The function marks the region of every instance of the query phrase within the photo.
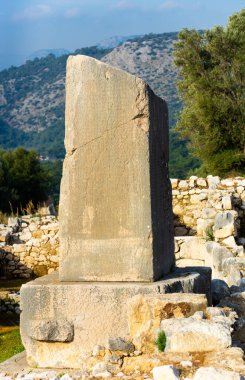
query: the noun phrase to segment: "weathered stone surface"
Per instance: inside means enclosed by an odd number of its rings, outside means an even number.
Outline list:
[[[205,266],[205,262],[202,260],[185,259],[178,259],[176,262],[176,266],[179,267],[183,268],[188,267],[195,266],[193,267],[200,266]]]
[[[228,247],[229,248],[233,248],[237,246],[236,243],[236,242],[233,236],[229,236],[229,237],[223,240],[222,243]]]
[[[205,380],[209,379],[216,380],[244,380],[244,377],[236,372],[223,370],[218,368],[208,367],[201,367],[196,372],[193,380]]]
[[[126,341],[131,341],[128,318],[128,302],[137,295],[166,298],[169,305],[171,297],[175,298],[179,296],[163,293],[186,292],[209,293],[210,271],[202,268],[198,268],[201,274],[189,270],[179,269],[175,275],[170,275],[168,279],[151,283],[115,283],[111,282],[107,283],[99,282],[95,283],[83,282],[60,282],[56,273],[39,278],[22,286],[21,291],[21,336],[27,352],[28,363],[33,366],[60,368],[78,368],[83,366],[83,357],[92,352],[95,346],[100,345],[107,348],[109,339],[113,337],[120,337]],[[30,326],[39,324],[43,320],[59,320],[66,319],[74,326],[74,339],[70,342],[53,342],[39,341],[31,337]],[[195,295],[183,295],[183,300],[187,297],[194,299]],[[195,296],[201,300],[203,296]],[[173,305],[172,313],[176,312]],[[195,306],[194,300],[191,308]]]
[[[207,320],[197,320],[194,318],[191,317],[187,318],[182,318],[176,319],[172,318],[161,321],[161,330],[165,332],[166,336],[166,351],[177,352],[192,352],[213,351],[225,348],[231,346],[231,339],[230,328],[228,325],[221,323],[217,323]]]
[[[208,177],[207,175],[207,181],[210,189],[215,189],[220,182],[220,177],[216,176],[209,175]]]
[[[234,256],[232,254],[226,247],[220,245],[219,243],[212,241],[206,243],[206,248],[205,265],[211,267],[213,271],[213,276],[215,279],[217,272],[221,272],[223,268],[223,262],[227,259]]]
[[[197,233],[198,235],[203,237],[206,238],[206,235],[208,230],[212,230],[213,224],[214,224],[214,220],[212,219],[203,219],[199,218],[201,219],[197,219]]]
[[[223,309],[219,307],[208,307],[206,310],[206,314],[211,320],[214,317],[221,316],[225,316],[225,313]]]
[[[175,227],[174,232],[176,237],[177,236],[184,236],[188,234],[188,229],[182,226],[180,227]]]
[[[214,305],[218,304],[222,299],[229,296],[230,295],[230,291],[228,286],[225,281],[218,279],[213,279],[211,283],[212,291],[212,300]]]
[[[244,276],[245,272],[245,258],[236,257],[232,257],[224,260],[222,266],[224,275],[227,276],[227,282],[229,286],[236,285],[237,285]]]
[[[182,237],[183,243],[181,244],[181,248],[175,258],[182,259],[201,260],[205,260],[206,252],[206,248],[205,243],[206,243],[205,239],[200,238],[195,236],[185,236],[187,237]]]
[[[134,352],[135,348],[134,343],[133,345],[130,341],[126,341],[126,340],[119,337],[115,338],[109,338],[108,345],[109,350],[114,351],[121,351],[129,354],[130,353]]]
[[[226,210],[231,210],[232,208],[232,200],[231,196],[226,196],[222,198],[222,205],[225,211]]]
[[[224,350],[210,352],[206,354],[205,355],[204,359],[202,362],[205,367],[214,367],[229,371],[233,371],[243,374],[241,375],[245,375],[245,371],[244,354],[243,350],[237,347],[231,347]]]
[[[38,341],[57,342],[71,342],[74,337],[74,329],[73,324],[69,322],[65,319],[59,319],[55,320],[47,320],[35,321],[31,324],[30,329],[30,337]]]
[[[167,172],[168,150],[167,104],[155,95],[149,87],[141,79],[89,57],[85,56],[72,56],[68,58],[66,89],[66,133],[65,142],[66,150],[61,187],[60,208],[60,280],[65,281],[151,281],[159,279],[169,272],[174,260],[171,196],[171,187]]]
[[[214,228],[214,236],[217,238],[225,238],[235,233],[235,219],[234,215],[235,213],[230,211],[226,211],[226,212],[219,213],[216,215],[213,230]]]
[[[171,365],[166,365],[164,366],[154,367],[152,371],[154,380],[161,380],[165,379],[172,380],[178,380],[180,379],[179,374],[179,370],[174,367]]]
[[[198,294],[165,294],[163,295],[155,295],[154,297],[146,295],[138,295],[132,298],[128,303],[128,319],[130,334],[134,343],[138,349],[144,352],[154,352],[155,348],[156,331],[160,328],[161,320],[163,319],[189,317],[197,311],[206,309],[207,305],[207,300],[206,296]]]

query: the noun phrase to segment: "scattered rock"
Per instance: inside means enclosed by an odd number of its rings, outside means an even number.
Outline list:
[[[244,380],[244,377],[235,372],[227,371],[218,368],[206,367],[202,367],[197,370],[193,379],[194,380],[220,380]]]
[[[184,318],[163,320],[161,322],[161,330],[165,332],[166,338],[166,345],[165,352],[193,352],[214,351],[231,346],[231,338],[230,329],[228,325],[221,323],[217,323],[207,320],[197,320],[192,317],[188,318]]]
[[[165,366],[161,366],[153,368],[152,373],[153,371],[153,379],[156,380],[164,380],[162,379],[171,380],[179,380],[180,378],[178,369],[177,369],[171,365],[163,365]]]
[[[235,231],[235,221],[234,212],[228,211],[224,212],[222,212],[217,214],[214,221],[214,228],[213,226],[214,232],[214,236],[217,238],[226,238],[232,235]]]
[[[226,297],[229,297],[230,293],[229,287],[228,286],[225,281],[217,279],[213,279],[211,284],[212,294],[212,300],[214,305],[217,305],[221,300],[222,299]]]
[[[114,351],[119,351],[127,353],[127,354],[132,353],[135,351],[135,347],[133,343],[125,340],[119,337],[115,337],[117,338],[110,338],[108,342],[108,346],[109,350]]]
[[[92,375],[95,376],[100,374],[103,373],[107,372],[107,366],[105,362],[100,362],[96,364],[92,369]]]

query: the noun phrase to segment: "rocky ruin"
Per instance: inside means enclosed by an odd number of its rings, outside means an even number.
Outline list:
[[[76,56],[68,59],[67,72],[66,132],[65,142],[67,153],[63,168],[60,208],[60,278],[53,274],[22,286],[21,295],[21,333],[29,364],[41,367],[83,367],[87,369],[94,363],[93,349],[99,345],[112,353],[120,351],[130,353],[141,349],[145,335],[138,339],[131,328],[130,303],[138,294],[154,299],[158,295],[176,292],[188,292],[205,293],[210,301],[210,270],[188,271],[181,270],[166,277],[174,267],[174,253],[170,182],[167,173],[168,151],[168,129],[166,104],[156,96],[142,80],[90,58]],[[156,335],[161,323],[160,318],[150,338]]]
[[[50,377],[63,379],[116,377],[160,380],[165,379],[223,380],[245,379],[244,348],[245,288],[243,280],[244,250],[242,236],[243,227],[244,187],[243,179],[235,179],[232,184],[213,177],[206,179],[191,178],[187,181],[172,180],[175,219],[173,226],[170,184],[167,171],[168,151],[167,111],[165,103],[155,96],[146,84],[137,78],[90,58],[77,56],[69,59],[67,75],[66,141],[67,154],[63,171],[59,236],[60,242],[60,278],[57,271],[23,285],[21,291],[21,335],[26,349],[27,369],[36,378]],[[15,260],[11,250],[12,261],[21,263],[24,257],[34,257],[37,263],[42,245],[57,238],[57,231],[40,225],[41,234],[30,230],[31,221],[25,226],[32,235],[28,237],[39,248]],[[57,373],[57,368],[71,368],[61,378]],[[178,267],[174,268],[174,228],[177,235],[175,239],[175,254]],[[51,255],[46,252],[47,263],[51,263]],[[10,236],[25,234],[22,229]],[[7,362],[0,369],[6,370]],[[214,272],[211,283],[211,268]],[[17,241],[11,247],[19,246]]]

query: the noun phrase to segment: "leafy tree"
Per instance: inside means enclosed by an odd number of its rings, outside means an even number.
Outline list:
[[[169,169],[169,173],[171,178],[178,178],[182,179],[186,178],[191,171],[193,171],[200,166],[200,161],[194,158],[190,153],[187,148],[187,140],[181,140],[178,134],[174,129],[170,129],[170,154]]]
[[[51,184],[51,173],[40,164],[36,151],[28,151],[22,148],[17,148],[16,150],[8,151],[0,150],[0,211],[8,212],[12,209],[15,211],[25,208],[29,201],[32,201],[35,207],[40,201],[46,200]]]
[[[45,169],[47,172],[52,173],[51,182],[51,186],[49,194],[53,200],[56,207],[59,203],[60,187],[60,183],[62,175],[62,167],[63,161],[61,160],[56,160],[54,161],[48,161],[43,163],[42,165]]]
[[[245,8],[230,17],[227,27],[216,27],[203,33],[198,31],[185,29],[179,33],[179,39],[175,46],[175,64],[180,68],[180,79],[178,85],[179,92],[184,106],[177,124],[177,129],[182,137],[189,140],[191,150],[203,163],[198,174],[217,174],[222,176],[230,174],[245,174],[245,42]]]

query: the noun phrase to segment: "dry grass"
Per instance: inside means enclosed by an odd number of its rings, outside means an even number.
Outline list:
[[[8,224],[8,219],[9,215],[7,215],[7,214],[0,211],[0,224]]]

